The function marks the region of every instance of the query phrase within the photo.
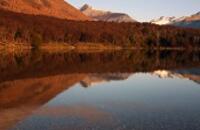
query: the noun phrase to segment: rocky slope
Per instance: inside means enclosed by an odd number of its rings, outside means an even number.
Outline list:
[[[132,19],[129,15],[122,13],[117,13],[106,11],[98,10],[94,9],[90,6],[86,4],[84,6],[80,8],[81,9],[79,10],[87,16],[91,18],[96,21],[100,21],[115,22],[136,22],[136,20]]]
[[[77,20],[89,20],[89,18],[83,14],[78,10],[63,0],[0,0],[0,8],[2,8],[6,10],[12,11],[20,13],[23,13],[37,15],[42,15],[51,16],[64,19]]]
[[[190,22],[191,21],[199,21],[200,19],[200,12],[199,12],[195,14],[185,18],[184,21]]]
[[[200,28],[200,12],[199,12],[195,14],[184,18],[184,19],[180,21],[176,21],[173,23],[171,23],[177,26],[188,27],[196,28]]]

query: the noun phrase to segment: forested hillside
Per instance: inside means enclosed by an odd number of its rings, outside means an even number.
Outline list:
[[[77,21],[69,21],[47,16],[36,16],[27,14],[17,13],[12,12],[0,9],[0,43],[8,43],[12,42],[19,43],[25,43],[30,44],[34,42],[39,43],[59,42],[72,43],[84,42],[97,43],[104,43],[108,44],[124,46],[145,47],[180,47],[189,48],[200,47],[200,30],[196,29],[189,29],[181,28],[170,26],[159,26],[146,23],[116,23],[112,22],[108,23],[107,22]]]

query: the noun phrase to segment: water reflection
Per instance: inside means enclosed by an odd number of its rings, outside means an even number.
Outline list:
[[[38,52],[37,55],[29,52],[25,52],[18,54],[1,54],[2,58],[7,60],[1,60],[0,65],[1,74],[0,77],[0,115],[4,118],[0,118],[0,129],[23,130],[61,130],[66,129],[70,130],[81,129],[123,129],[127,130],[134,129],[146,130],[165,129],[175,130],[179,129],[186,130],[190,129],[195,130],[200,128],[200,110],[200,103],[198,100],[200,97],[200,68],[200,57],[199,52],[133,52],[100,52],[94,53],[72,52],[60,53]]]
[[[163,69],[168,70],[190,68],[200,67],[200,51],[195,52],[175,51],[119,51],[97,52],[92,52],[88,53],[82,52],[75,52],[71,51],[69,52],[58,53],[46,52],[35,52],[29,53],[31,52],[11,53],[0,53],[0,74],[1,72],[0,78],[0,82],[8,80],[13,80],[18,79],[38,77],[43,77],[52,75],[78,73],[109,73],[107,72],[114,73],[119,72],[123,73],[138,72],[146,72]]]

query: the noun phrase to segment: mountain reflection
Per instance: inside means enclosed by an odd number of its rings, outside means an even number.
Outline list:
[[[88,88],[86,87],[92,86],[96,84],[103,83],[103,82],[107,82],[115,80],[123,80],[128,79],[128,77],[132,74],[128,73],[109,73],[107,74],[90,74],[87,76],[82,80],[80,82],[82,86]]]
[[[152,74],[157,76],[161,78],[174,78],[187,79],[195,82],[199,84],[200,84],[200,69],[189,69],[187,70],[176,70],[172,71],[166,70],[159,70],[152,72]]]
[[[195,68],[200,66],[200,51],[193,52],[181,51],[135,51],[119,51],[97,52],[86,53],[82,52],[72,52],[74,51],[60,53],[46,52],[32,52],[10,53],[0,53],[0,74],[1,72],[0,78],[0,82],[8,81],[12,80],[28,78],[39,77],[44,77],[52,75],[66,74],[77,73],[124,73],[143,72],[147,72],[157,70],[167,70]]]
[[[67,90],[75,85],[80,83],[84,87],[89,87],[101,83],[121,80],[125,80],[135,73],[149,73],[157,76],[161,78],[172,78],[176,77],[189,79],[197,83],[200,83],[200,76],[199,69],[196,70],[192,69],[200,66],[200,52],[178,52],[174,51],[158,52],[133,51],[117,52],[110,52],[85,53],[79,52],[51,53],[47,52],[36,52],[8,53],[6,54],[0,53],[1,58],[0,61],[0,114],[2,118],[0,120],[0,129],[7,129],[13,127],[18,122],[22,120],[39,108],[61,93]]]

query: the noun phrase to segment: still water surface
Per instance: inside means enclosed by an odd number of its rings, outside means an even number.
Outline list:
[[[167,52],[162,53],[154,52],[137,53],[135,52],[127,53],[122,52],[96,53],[66,53],[62,54],[50,54],[42,53],[39,57],[35,58],[31,57],[29,53],[19,55],[16,61],[16,55],[12,55],[9,63],[12,67],[19,67],[18,71],[15,70],[11,71],[1,64],[0,69],[2,72],[0,86],[0,114],[2,115],[0,121],[0,129],[5,130],[73,130],[154,130],[200,130],[200,57],[199,53]],[[21,62],[17,61],[21,56]],[[29,67],[29,71],[24,71]],[[183,57],[177,57],[178,54]],[[177,60],[171,60],[172,58]]]

